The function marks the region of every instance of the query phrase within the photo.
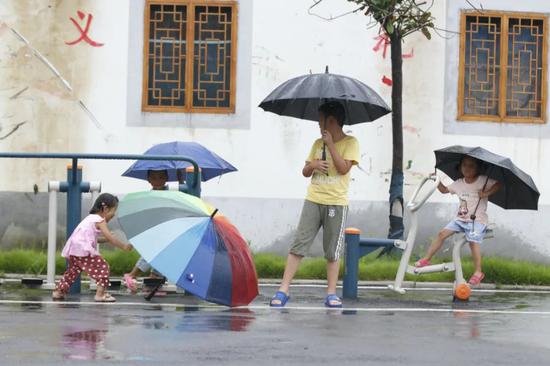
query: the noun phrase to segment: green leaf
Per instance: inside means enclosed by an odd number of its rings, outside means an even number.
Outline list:
[[[431,35],[429,31],[426,27],[425,27],[421,29],[422,34],[429,40],[431,40]]]
[[[389,35],[393,34],[394,29],[393,25],[391,21],[388,21],[387,25],[386,23],[386,30]]]

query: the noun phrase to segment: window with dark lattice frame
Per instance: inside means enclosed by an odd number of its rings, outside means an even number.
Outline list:
[[[142,111],[156,112],[235,113],[237,19],[237,1],[147,0],[145,9]]]
[[[545,123],[547,83],[547,17],[542,14],[526,13],[463,11],[461,18],[458,111],[458,120],[509,122]]]

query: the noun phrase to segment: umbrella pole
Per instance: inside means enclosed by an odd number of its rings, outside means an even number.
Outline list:
[[[326,145],[323,141],[322,161],[326,161]],[[323,124],[323,132],[326,131],[327,126],[326,117],[327,116],[323,116],[324,119]],[[328,65],[327,67],[327,73],[328,71]],[[325,102],[326,104],[326,101]]]
[[[470,217],[472,220],[472,233],[474,232],[474,228],[476,216],[476,213],[480,203],[481,199],[480,197],[473,213]],[[482,193],[484,191],[488,182],[489,176],[489,170],[492,168],[489,168],[487,172],[487,176],[486,180],[482,189]]]

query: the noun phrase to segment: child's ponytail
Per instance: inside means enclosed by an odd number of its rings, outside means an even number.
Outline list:
[[[102,193],[104,194],[99,195],[89,212],[91,214],[96,214],[103,211],[105,209],[109,209],[117,206],[119,201],[117,197],[111,194],[107,193]]]

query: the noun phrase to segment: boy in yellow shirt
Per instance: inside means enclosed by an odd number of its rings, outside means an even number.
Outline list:
[[[344,235],[345,223],[348,210],[348,192],[350,177],[350,171],[353,165],[357,165],[359,160],[359,144],[355,137],[346,135],[342,129],[345,119],[345,110],[339,102],[329,102],[319,106],[319,125],[322,138],[315,140],[302,172],[303,176],[311,179],[294,242],[290,248],[282,282],[279,289],[270,302],[271,307],[284,307],[289,298],[289,287],[302,259],[308,252],[320,227],[323,227],[323,247],[327,264],[327,295],[325,301],[326,307],[342,307],[342,301],[336,294],[336,284],[338,279],[340,258],[344,249]]]

